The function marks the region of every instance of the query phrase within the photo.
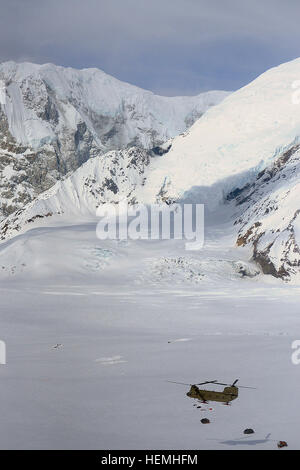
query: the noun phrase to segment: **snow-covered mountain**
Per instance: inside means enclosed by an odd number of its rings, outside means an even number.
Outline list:
[[[11,213],[33,199],[39,193],[49,188],[63,176],[76,169],[89,158],[101,155],[112,149],[120,149],[136,145],[148,149],[158,146],[169,139],[184,131],[209,108],[223,100],[230,93],[219,91],[207,92],[194,97],[162,97],[120,81],[97,69],[78,70],[48,64],[42,65],[7,62],[0,64],[1,105],[0,111],[0,218]]]
[[[190,197],[207,203],[207,208],[211,208],[223,200],[227,193],[238,187],[242,187],[254,176],[261,171],[279,155],[284,148],[300,134],[300,105],[293,104],[298,101],[295,93],[300,93],[292,87],[300,78],[300,58],[268,70],[248,85],[235,92],[216,107],[212,108],[183,135],[176,137],[169,152],[159,161],[155,162],[147,183],[149,198],[160,193],[162,186],[166,195],[173,199]]]
[[[300,74],[300,58],[267,71],[247,86],[234,93],[221,103],[210,109],[187,131],[164,146],[161,152],[142,151],[136,147],[120,152],[110,152],[104,157],[98,157],[82,166],[70,177],[60,182],[33,202],[4,221],[0,227],[2,240],[44,223],[42,219],[53,215],[71,217],[95,214],[96,207],[103,202],[117,201],[121,197],[127,197],[130,201],[146,202],[191,200],[205,203],[207,210],[212,212],[230,199],[235,199],[238,205],[237,246],[249,244],[253,246],[253,256],[264,272],[285,278],[296,275],[299,271],[299,238],[298,217],[300,206],[297,201],[299,148],[297,143],[300,135],[300,108],[295,103],[293,86]]]

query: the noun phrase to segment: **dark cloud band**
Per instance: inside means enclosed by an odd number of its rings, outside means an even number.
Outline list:
[[[237,0],[162,0],[141,1],[137,0],[33,0],[0,0],[0,60],[27,60],[40,63],[48,62],[81,68],[93,66],[98,67],[119,78],[163,94],[194,94],[209,89],[235,89],[245,84],[269,67],[299,56],[300,31],[298,24],[300,5],[297,1],[284,2],[277,0],[254,0],[248,2]]]

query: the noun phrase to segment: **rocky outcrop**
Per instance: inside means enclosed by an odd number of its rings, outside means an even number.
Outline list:
[[[238,246],[251,245],[253,252],[253,258],[260,266],[264,273],[286,280],[300,277],[300,202],[299,198],[300,190],[300,145],[296,143],[291,145],[277,157],[273,164],[269,166],[259,173],[255,181],[240,191],[236,199],[240,214],[236,221],[239,231],[237,241]]]
[[[145,182],[146,173],[151,161],[154,157],[152,152],[137,148],[133,148],[125,150],[112,151],[102,156],[89,160],[70,176],[58,182],[54,186],[37,197],[24,207],[16,211],[0,223],[0,240],[6,240],[39,224],[42,219],[65,215],[66,219],[76,220],[82,217],[95,217],[97,208],[104,203],[117,203],[124,198],[130,205],[138,202],[139,193],[142,189]]]

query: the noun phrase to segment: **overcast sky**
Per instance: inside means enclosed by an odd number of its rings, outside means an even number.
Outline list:
[[[78,68],[97,67],[120,79],[161,94],[171,95],[182,94],[195,94],[210,89],[236,90],[270,67],[300,56],[300,0],[6,0],[0,0],[0,61],[11,60],[44,63],[49,62]]]

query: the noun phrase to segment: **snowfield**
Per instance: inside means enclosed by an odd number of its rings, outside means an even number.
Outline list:
[[[219,220],[218,226],[208,219],[205,248],[198,252],[185,252],[183,241],[98,241],[95,235],[95,222],[37,228],[1,244],[1,337],[7,344],[7,365],[1,365],[1,448],[36,449],[144,449],[275,449],[277,440],[287,440],[290,449],[299,448],[298,430],[300,414],[298,410],[299,368],[291,363],[291,343],[297,338],[300,325],[299,308],[300,289],[259,273],[257,267],[250,262],[248,248],[234,249],[234,233],[224,212],[213,218]],[[240,397],[229,406],[212,403],[198,409],[186,395],[188,387],[167,383],[171,380],[190,383],[217,379],[230,383],[237,377],[243,385],[258,387],[254,390],[240,389]],[[253,427],[255,435],[243,436],[243,429]],[[199,420],[207,416],[212,423],[204,426]],[[240,266],[247,267],[247,276],[240,271]]]

